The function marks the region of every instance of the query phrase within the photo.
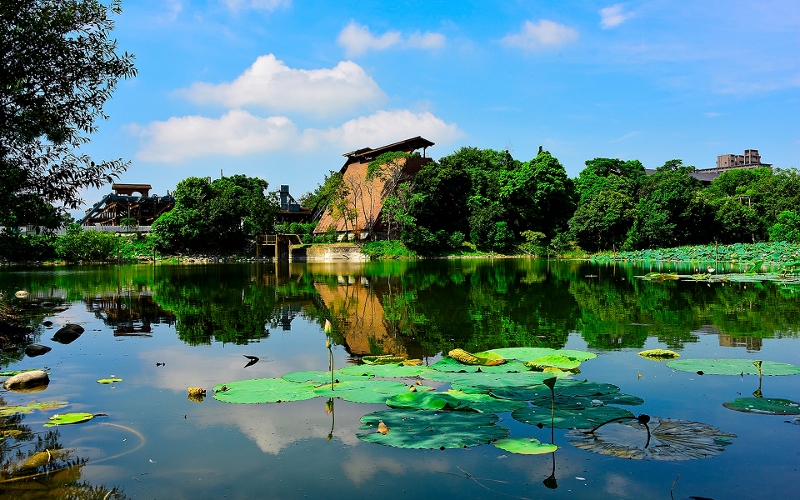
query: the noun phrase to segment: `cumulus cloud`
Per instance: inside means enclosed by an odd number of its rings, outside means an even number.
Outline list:
[[[352,119],[339,126],[326,129],[309,129],[299,132],[295,124],[288,118],[279,116],[263,118],[242,110],[233,110],[218,118],[211,118],[199,116],[174,117],[164,121],[157,121],[144,126],[132,126],[131,131],[142,139],[142,144],[136,156],[139,160],[149,162],[180,163],[190,159],[210,155],[236,156],[274,151],[316,150],[321,148],[354,149],[368,146],[375,147],[420,135],[438,143],[447,143],[463,136],[463,132],[453,123],[448,123],[429,112],[415,113],[407,110],[379,111],[371,115]]]
[[[332,68],[307,70],[290,68],[271,53],[260,57],[241,75],[231,82],[218,84],[198,82],[178,92],[198,104],[216,104],[231,108],[253,105],[282,113],[295,112],[323,116],[350,111],[363,106],[375,106],[386,97],[375,81],[356,63],[344,60]]]
[[[563,46],[578,39],[578,32],[574,29],[561,24],[556,23],[549,20],[543,19],[538,22],[526,21],[523,25],[519,33],[511,34],[504,37],[502,41],[505,45],[526,50],[538,50],[546,48]]]
[[[402,47],[424,49],[435,49],[444,46],[446,39],[443,34],[430,32],[421,33],[418,31],[404,38],[400,31],[388,31],[381,35],[374,35],[367,26],[360,25],[352,20],[340,33],[337,39],[338,44],[343,47],[348,57],[358,56],[370,50],[377,51],[385,50],[394,47]]]
[[[414,113],[408,110],[400,110],[388,111],[381,110],[371,115],[352,119],[337,127],[325,130],[309,129],[303,132],[303,142],[308,147],[316,147],[323,143],[333,144],[348,149],[364,147],[375,147],[396,142],[410,137],[423,136],[435,142],[450,142],[462,136],[463,132],[453,123],[448,123],[429,112]]]
[[[616,4],[609,7],[604,8],[599,11],[601,16],[601,27],[604,29],[610,29],[620,25],[633,16],[633,14],[629,12],[625,12],[623,4]]]
[[[198,116],[173,117],[165,121],[155,121],[144,127],[134,126],[131,130],[143,139],[143,145],[137,153],[137,158],[143,161],[171,163],[177,163],[190,159],[210,155],[229,155],[236,156],[290,148],[297,136],[296,126],[288,118],[279,116],[266,118],[260,118],[242,110],[232,110],[219,118],[210,118]]]
[[[283,7],[289,7],[291,4],[291,0],[224,0],[225,5],[232,11],[236,12],[249,9],[256,10],[273,11]]]

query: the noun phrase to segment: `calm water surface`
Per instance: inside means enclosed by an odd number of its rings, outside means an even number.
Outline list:
[[[0,369],[48,368],[52,378],[46,390],[35,393],[0,392],[4,404],[27,404],[33,401],[69,401],[70,407],[7,418],[4,427],[26,428],[35,433],[30,441],[0,440],[0,457],[7,468],[35,450],[63,448],[74,467],[59,475],[0,485],[0,495],[15,498],[75,497],[118,498],[409,498],[413,497],[516,498],[798,498],[800,430],[793,417],[746,414],[725,409],[721,403],[749,395],[758,388],[758,377],[698,375],[674,370],[636,355],[643,348],[670,348],[685,357],[758,359],[800,364],[800,291],[776,283],[719,284],[641,281],[635,277],[652,269],[629,266],[597,266],[576,262],[459,260],[412,263],[372,263],[360,265],[286,264],[90,267],[32,269],[4,268],[0,273],[0,292],[31,291],[33,302],[52,301],[70,306],[64,313],[38,312],[33,321],[51,320],[55,325],[37,329],[33,340],[54,349],[36,359],[5,352]],[[439,451],[397,449],[363,442],[356,437],[361,416],[386,407],[336,401],[333,415],[326,413],[325,398],[290,403],[250,405],[223,404],[210,396],[213,385],[243,379],[280,376],[291,371],[328,369],[328,355],[322,326],[326,317],[333,320],[335,366],[343,367],[366,354],[405,354],[431,364],[456,346],[473,352],[496,347],[528,346],[582,349],[597,353],[597,358],[583,363],[578,378],[611,383],[645,401],[632,412],[710,424],[738,437],[718,455],[700,460],[674,461],[629,460],[578,449],[557,428],[551,437],[560,448],[552,455],[518,456],[490,446]],[[763,396],[800,400],[800,376],[763,377]],[[103,413],[109,415],[47,433],[43,422],[56,411]],[[498,423],[510,429],[512,436],[529,436],[550,443],[552,430],[519,423],[505,412]],[[80,323],[87,331],[70,345],[51,341],[52,334],[65,323]],[[209,396],[200,404],[186,398],[187,386],[208,388]],[[124,380],[112,386],[96,384],[96,380],[114,375]],[[245,355],[258,356],[261,361],[245,369]]]

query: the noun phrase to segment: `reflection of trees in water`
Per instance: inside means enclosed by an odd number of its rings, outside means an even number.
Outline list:
[[[122,289],[121,293],[107,294],[95,296],[88,296],[84,298],[87,310],[93,312],[96,318],[100,319],[107,325],[115,328],[114,335],[119,336],[136,335],[147,336],[151,333],[153,324],[161,324],[172,325],[176,322],[175,315],[163,309],[153,300],[152,291],[145,292]]]
[[[57,429],[34,433],[29,426],[22,424],[25,415],[16,414],[8,417],[0,417],[0,431],[4,439],[0,441],[0,496],[11,496],[22,499],[27,498],[121,499],[127,498],[121,488],[111,488],[82,481],[82,469],[88,462],[87,458],[79,457],[76,450],[64,448],[60,441],[60,433]],[[5,401],[0,397],[0,406],[5,405]]]

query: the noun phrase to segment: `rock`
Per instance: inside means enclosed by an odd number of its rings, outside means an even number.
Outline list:
[[[47,327],[51,327],[53,324],[53,322],[48,320],[42,323],[43,326]]]
[[[79,325],[73,324],[67,324],[55,333],[51,340],[58,342],[62,344],[68,344],[76,340],[85,331],[83,327]]]
[[[15,293],[15,297],[19,299],[26,299],[29,297],[29,293],[27,291],[23,290],[20,290]]]
[[[25,347],[25,351],[26,355],[30,357],[34,357],[42,355],[52,350],[52,348],[50,347],[37,344],[31,344]]]
[[[61,312],[66,311],[70,307],[61,305],[62,306],[56,306],[52,308],[52,312]]]
[[[4,382],[3,387],[8,390],[26,389],[33,387],[45,386],[49,384],[49,378],[46,372],[39,370],[33,370],[16,375],[11,377]]]

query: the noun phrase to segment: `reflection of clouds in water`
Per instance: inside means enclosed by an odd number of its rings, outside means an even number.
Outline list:
[[[343,470],[348,479],[357,485],[361,484],[370,480],[375,476],[383,472],[395,475],[407,475],[411,472],[420,472],[424,473],[437,472],[448,472],[454,468],[449,462],[440,458],[410,461],[400,461],[387,457],[384,452],[380,457],[371,455],[370,445],[359,449],[359,453],[350,457],[343,464]]]
[[[278,377],[288,372],[324,368],[327,361],[326,351],[319,356],[292,357],[292,363],[262,359],[255,365],[246,369],[242,368],[247,361],[241,354],[241,350],[231,349],[229,354],[208,348],[204,353],[201,348],[195,348],[190,358],[185,355],[185,350],[178,348],[165,348],[157,351],[142,353],[141,357],[148,367],[142,374],[144,384],[177,392],[186,398],[186,388],[190,386],[207,388],[208,398],[192,414],[192,420],[202,427],[210,427],[220,425],[234,425],[246,436],[255,443],[262,452],[276,454],[291,443],[310,438],[326,439],[331,427],[331,416],[325,413],[325,398],[317,398],[307,401],[251,405],[222,403],[213,399],[212,387],[223,382],[253,378]],[[336,400],[334,438],[349,446],[361,443],[356,436],[360,417],[376,408],[370,405],[350,403]],[[156,362],[167,362],[166,366],[156,368]]]

